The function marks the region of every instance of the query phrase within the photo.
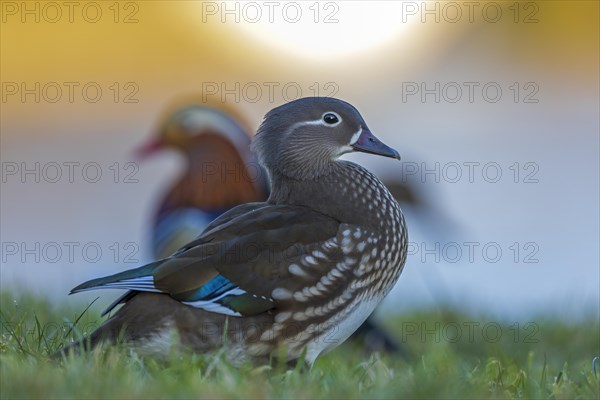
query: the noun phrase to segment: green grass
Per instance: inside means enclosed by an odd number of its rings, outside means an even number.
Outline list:
[[[299,367],[292,370],[281,364],[233,366],[226,362],[219,351],[204,356],[174,354],[169,361],[141,358],[122,348],[111,348],[57,361],[48,357],[65,343],[87,333],[102,321],[95,306],[86,311],[86,305],[60,307],[48,305],[43,299],[6,293],[1,295],[0,392],[2,399],[29,398],[463,398],[530,398],[549,399],[600,398],[600,361],[594,373],[591,362],[600,352],[600,328],[598,320],[592,318],[584,323],[572,324],[543,320],[517,326],[482,318],[476,319],[450,312],[417,313],[395,317],[386,324],[396,336],[406,352],[406,357],[367,355],[351,344],[345,344],[319,359],[311,370]]]

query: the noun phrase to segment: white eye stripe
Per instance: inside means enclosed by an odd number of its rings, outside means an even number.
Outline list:
[[[350,145],[354,145],[358,140],[360,137],[362,133],[363,129],[361,126],[358,131],[356,133],[355,132],[351,138]]]
[[[328,126],[332,126],[327,124],[321,119],[317,119],[319,120],[315,120],[300,122],[294,125],[294,126],[309,125],[315,125]]]
[[[342,121],[341,117],[336,113],[332,111],[327,111],[329,112],[325,112],[321,118],[316,120],[312,120],[299,122],[293,125],[292,124],[291,130],[293,130],[300,126],[304,126],[306,125],[311,126],[315,126],[334,127],[340,124]],[[326,114],[331,114],[335,115],[338,119],[338,122],[331,124],[326,123],[323,118]]]

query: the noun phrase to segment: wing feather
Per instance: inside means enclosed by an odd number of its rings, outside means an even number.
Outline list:
[[[325,285],[334,286],[328,293],[342,290],[347,279],[343,272],[344,255],[340,248],[342,237],[341,231],[346,229],[339,221],[303,206],[275,205],[264,203],[252,203],[237,207],[225,213],[208,226],[202,235],[167,258],[136,269],[87,282],[73,289],[71,293],[98,288],[119,288],[131,290],[121,301],[125,301],[139,291],[162,292],[183,303],[209,311],[232,315],[255,315],[287,302],[325,295]]]

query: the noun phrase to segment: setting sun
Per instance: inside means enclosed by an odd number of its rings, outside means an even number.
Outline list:
[[[206,2],[202,4],[202,16],[203,22],[217,21],[227,23],[260,41],[287,52],[305,57],[316,57],[325,62],[339,56],[357,53],[382,44],[395,38],[399,35],[407,32],[415,15],[406,11],[404,2],[385,2],[377,2],[377,7],[366,7],[360,2]]]

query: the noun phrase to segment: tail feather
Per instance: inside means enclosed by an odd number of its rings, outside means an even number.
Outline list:
[[[154,287],[151,278],[155,269],[162,264],[165,260],[159,260],[141,267],[125,271],[109,276],[93,279],[83,283],[72,289],[69,294],[72,294],[84,291],[102,288],[113,288],[130,289],[142,291],[161,292]]]

